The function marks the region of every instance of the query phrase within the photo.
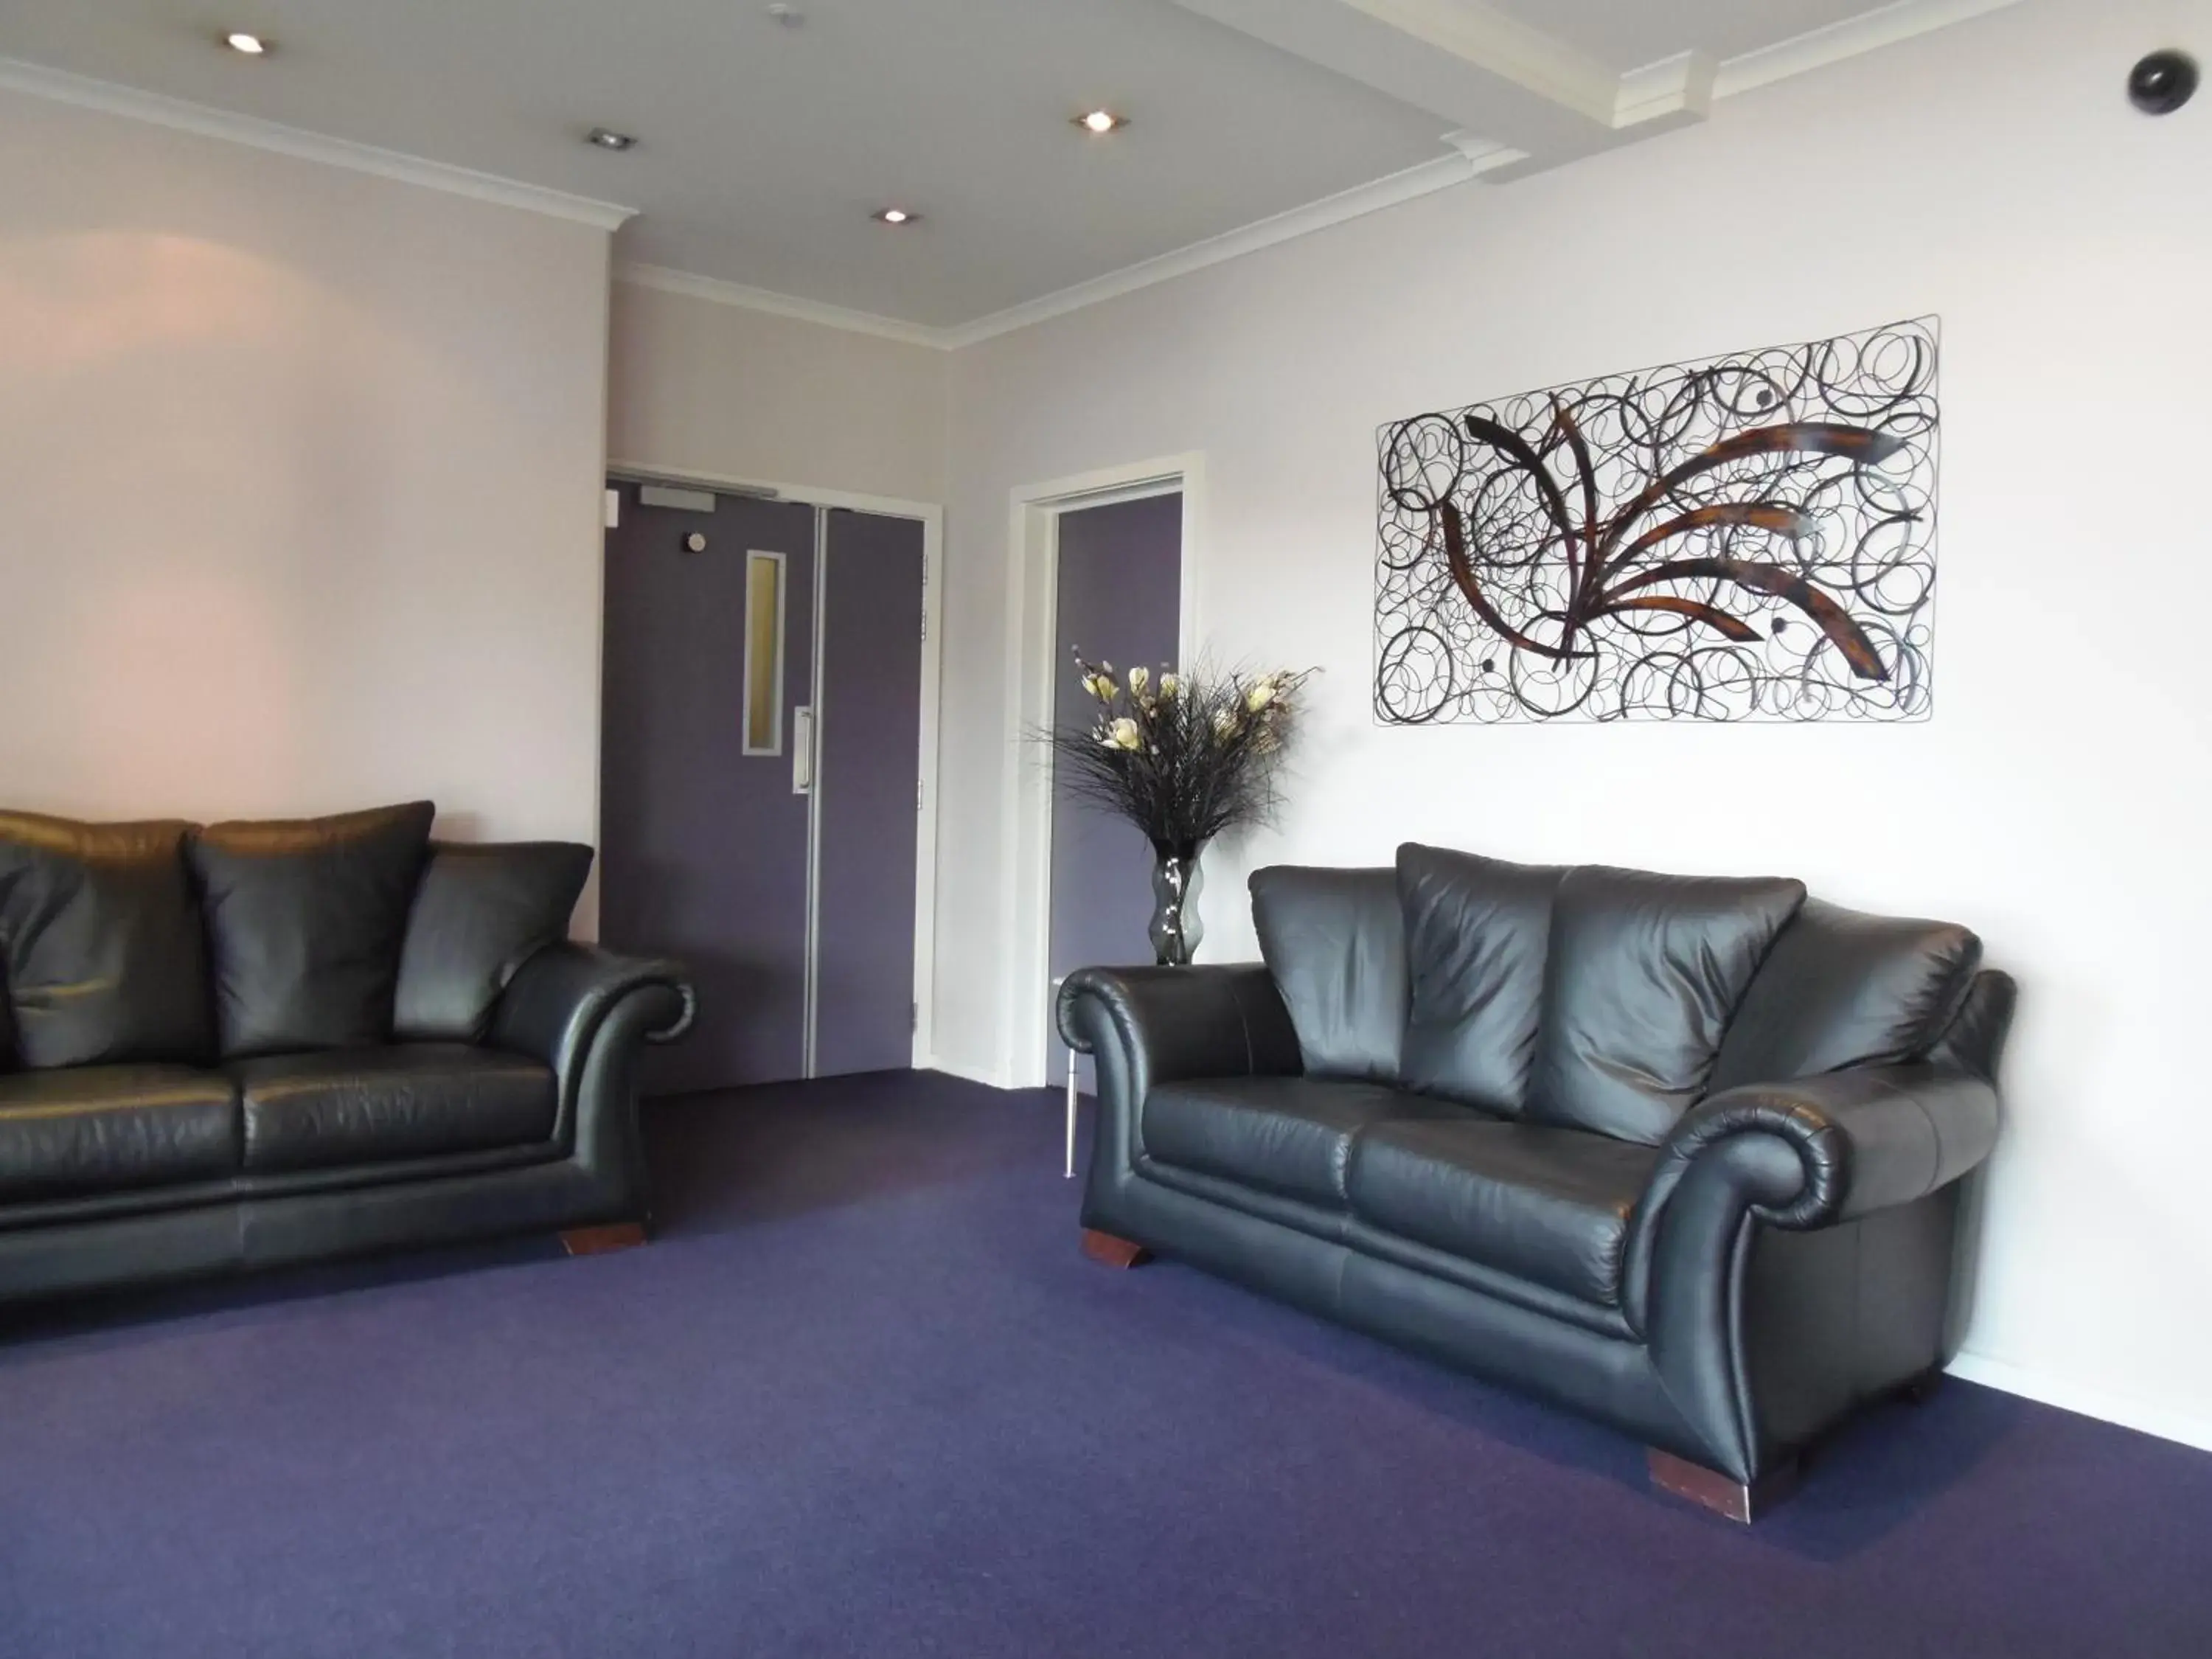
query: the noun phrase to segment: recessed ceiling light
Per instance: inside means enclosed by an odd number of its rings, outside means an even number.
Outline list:
[[[628,150],[638,142],[634,136],[601,127],[594,127],[586,134],[586,142],[603,149],[617,152]]]
[[[896,226],[916,222],[921,216],[906,210],[896,207],[887,207],[876,212],[872,216],[880,222],[889,225]]]
[[[262,37],[248,32],[237,31],[227,33],[224,38],[226,45],[234,51],[244,55],[257,57],[266,54],[270,49],[270,42]]]
[[[1127,118],[1109,110],[1100,108],[1088,112],[1073,118],[1073,124],[1090,133],[1101,136],[1111,133],[1127,125]]]

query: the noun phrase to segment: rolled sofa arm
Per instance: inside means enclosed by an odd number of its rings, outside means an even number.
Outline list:
[[[1072,1049],[1102,1057],[1114,1048],[1126,1060],[1139,1101],[1153,1084],[1196,1077],[1295,1074],[1303,1069],[1296,1035],[1271,975],[1262,963],[1198,966],[1085,968],[1070,975],[1061,986],[1056,1006],[1060,1034]]]
[[[646,1042],[672,1042],[688,1031],[696,1016],[696,994],[682,966],[669,960],[632,958],[592,946],[564,942],[539,951],[525,963],[504,991],[495,1012],[491,1039],[496,1045],[533,1055],[562,1072],[565,1060],[580,1051],[614,1004],[625,995],[641,991],[665,1004],[665,1013],[643,1032]]]
[[[1824,1228],[1918,1200],[1966,1174],[1992,1150],[1997,1127],[1997,1097],[1992,1084],[1946,1062],[1854,1068],[1785,1083],[1748,1085],[1712,1096],[1683,1116],[1667,1139],[1632,1218],[1625,1267],[1624,1311],[1632,1328],[1645,1339],[1663,1387],[1688,1425],[1690,1443],[1675,1449],[1738,1480],[1749,1480],[1788,1451],[1788,1413],[1767,1400],[1747,1353],[1740,1309],[1747,1245],[1756,1223],[1793,1231]]]
[[[1151,1091],[1160,1084],[1197,1078],[1297,1074],[1303,1067],[1295,1033],[1272,977],[1260,963],[1180,967],[1088,968],[1072,974],[1062,985],[1058,1001],[1059,1029],[1072,1049],[1095,1056],[1098,1101],[1084,1224],[1111,1231],[1118,1219],[1122,1184],[1133,1180],[1141,1153],[1141,1108]]]
[[[1708,1157],[1730,1157],[1753,1213],[1769,1224],[1792,1230],[1817,1227],[1911,1201],[1954,1181],[1984,1160],[1994,1146],[1998,1124],[1998,1098],[1992,1083],[1958,1070],[1924,1063],[1850,1069],[1786,1083],[1740,1086],[1711,1097],[1683,1116],[1664,1144],[1638,1211],[1660,1209],[1692,1165]],[[1755,1137],[1766,1144],[1727,1151],[1743,1137]]]
[[[651,1202],[636,1115],[637,1066],[645,1042],[675,1041],[689,1029],[696,1014],[696,997],[684,969],[672,962],[633,958],[587,946],[563,943],[538,952],[514,975],[495,1011],[491,1043],[540,1059],[556,1072],[558,1103],[555,1134],[599,1185],[608,1218],[648,1221]]]

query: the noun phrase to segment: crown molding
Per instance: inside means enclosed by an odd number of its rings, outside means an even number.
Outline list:
[[[1897,0],[1894,3],[1721,62],[1715,74],[1711,95],[1721,99],[1821,68],[2015,5],[2020,0]]]
[[[1703,52],[1689,51],[1625,74],[1620,79],[1611,121],[1617,131],[1676,114],[1701,118],[1709,114],[1718,66]]]
[[[1608,67],[1554,35],[1478,0],[1339,0],[1343,4],[1396,30],[1595,121],[1613,122],[1619,94],[1617,76]]]
[[[1520,153],[1462,134],[1450,137],[1457,152],[963,324],[945,327],[921,325],[653,265],[628,263],[617,265],[616,281],[944,350],[958,349],[1455,185],[1525,158]]]
[[[506,206],[582,223],[611,232],[635,215],[636,210],[307,131],[15,59],[0,58],[0,90],[6,90]]]
[[[615,278],[643,287],[939,350],[957,349],[1515,166],[1531,158],[1512,148],[1464,131],[1444,137],[1455,153],[955,326],[927,325],[647,264],[618,264]],[[0,57],[1,88],[613,230],[634,216],[635,210]],[[1711,103],[2010,7],[2020,0],[1896,0],[1896,3],[1714,64],[1701,53],[1687,52],[1620,76],[1609,116],[1617,128],[1672,113],[1702,116]],[[1536,51],[1522,26],[1503,31],[1492,8],[1444,0],[1351,0],[1368,15],[1457,41],[1472,25],[1528,80],[1579,82],[1582,65]],[[1596,97],[1588,86],[1571,86],[1577,102]]]
[[[1444,138],[1463,158],[1425,163],[1370,184],[959,325],[930,331],[933,344],[958,349],[1526,161],[1531,158],[1517,149],[1469,132],[1453,132]],[[1699,119],[1722,98],[1819,69],[2020,3],[2018,0],[1897,0],[1895,4],[1718,63],[1699,52],[1686,52],[1620,76],[1611,109],[1612,123],[1620,128],[1676,114]],[[1462,28],[1473,18],[1488,29],[1498,15],[1485,6],[1451,7],[1446,0],[1349,0],[1371,16],[1425,12],[1439,27],[1455,9]]]
[[[635,286],[804,321],[915,345],[946,349],[951,331],[641,262],[621,262],[614,269],[615,280]]]
[[[958,349],[1429,194],[1470,181],[1482,167],[1498,167],[1516,158],[1517,153],[1498,149],[1478,163],[1464,152],[1442,157],[1085,282],[944,331],[945,345]]]

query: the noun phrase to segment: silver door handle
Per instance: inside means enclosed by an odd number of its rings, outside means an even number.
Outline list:
[[[794,794],[809,794],[813,787],[815,771],[815,723],[813,708],[803,706],[793,709],[793,791]]]

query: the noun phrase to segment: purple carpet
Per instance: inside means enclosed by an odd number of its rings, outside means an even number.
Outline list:
[[[228,1656],[866,1656],[1112,1659],[1116,1656],[2191,1656],[2212,1655],[2212,1456],[1968,1385],[1871,1415],[1832,1444],[1792,1504],[1748,1532],[1646,1492],[1638,1446],[1169,1264],[1116,1274],[1080,1258],[1055,1103],[928,1077],[886,1076],[665,1103],[651,1115],[666,1231],[653,1248],[571,1261],[531,1245],[311,1273],[17,1322],[0,1349],[0,1652],[6,1659]]]

